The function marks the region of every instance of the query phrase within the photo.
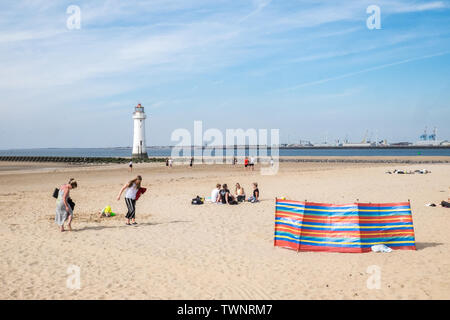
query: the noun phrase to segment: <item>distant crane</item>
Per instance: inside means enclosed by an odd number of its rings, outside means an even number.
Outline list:
[[[425,141],[426,141],[428,137],[427,132],[427,127],[425,127],[424,132],[420,137],[420,140]]]
[[[432,134],[428,136],[428,139],[434,141],[436,141],[437,137],[437,129],[438,128],[434,127],[433,132]]]

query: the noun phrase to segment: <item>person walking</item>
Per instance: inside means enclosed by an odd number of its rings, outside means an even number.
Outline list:
[[[65,231],[64,226],[65,221],[68,220],[67,229],[72,232],[71,224],[73,217],[73,205],[74,207],[73,201],[71,207],[71,201],[69,197],[70,193],[70,190],[77,188],[77,182],[72,177],[67,184],[61,186],[58,193],[56,208],[55,222],[60,226],[60,231],[63,232]]]
[[[125,190],[125,202],[128,209],[127,213],[125,217],[127,220],[126,225],[137,224],[135,220],[136,202],[136,196],[140,188],[141,190],[142,177],[139,175],[134,179],[125,184],[121,189],[117,197],[118,202],[122,194]]]
[[[132,172],[133,168],[133,164],[132,160],[130,160],[129,165],[129,171]]]
[[[253,156],[250,157],[249,166],[250,166],[252,171],[254,171],[255,160]]]

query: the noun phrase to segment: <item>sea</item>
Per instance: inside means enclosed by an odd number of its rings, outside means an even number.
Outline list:
[[[328,156],[332,157],[337,156],[341,156],[345,157],[352,156],[444,156],[450,156],[450,148],[405,148],[328,148],[307,148],[303,149],[295,148],[281,148],[278,150],[279,156],[287,157],[290,156]],[[68,157],[130,157],[132,152],[131,148],[124,147],[122,148],[45,148],[0,150],[0,156],[45,156]],[[150,157],[170,157],[172,154],[172,147],[147,147],[147,152]],[[234,149],[234,155],[249,155],[255,151],[247,149]],[[222,149],[216,150],[210,150],[206,149],[204,155],[227,154]],[[179,156],[190,156],[189,152],[183,153],[182,151]],[[266,155],[270,156],[272,151],[268,147]],[[191,150],[193,156],[195,150]],[[264,155],[261,151],[258,155]]]

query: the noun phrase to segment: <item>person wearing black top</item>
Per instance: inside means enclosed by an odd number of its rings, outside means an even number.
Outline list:
[[[251,197],[249,197],[248,201],[253,203],[255,202],[259,202],[259,198],[260,194],[259,193],[258,185],[255,181],[255,183],[253,183],[253,196]]]
[[[220,199],[221,203],[225,204],[228,203],[229,199],[228,200],[230,193],[228,187],[227,189],[227,184],[223,184],[222,187],[223,188],[219,191]]]

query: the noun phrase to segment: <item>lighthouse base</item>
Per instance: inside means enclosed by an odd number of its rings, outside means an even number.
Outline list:
[[[148,155],[146,151],[145,153],[133,154],[132,153],[132,158],[137,159],[147,159],[148,157]]]

